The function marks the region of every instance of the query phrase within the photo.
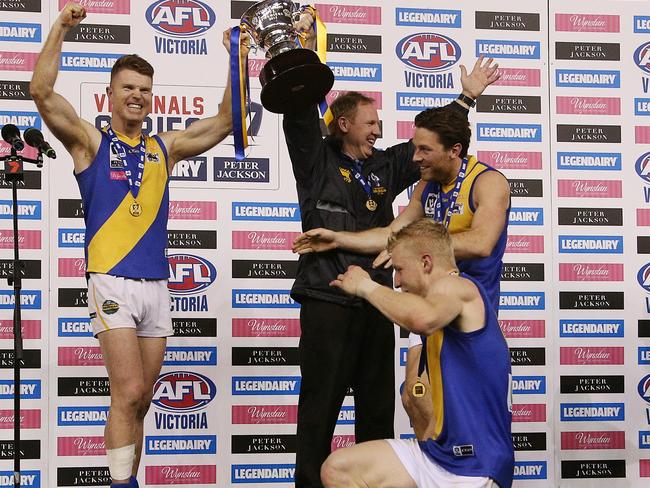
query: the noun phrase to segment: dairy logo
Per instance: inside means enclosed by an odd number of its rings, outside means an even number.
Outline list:
[[[58,247],[63,248],[72,248],[74,247],[83,248],[85,244],[85,229],[58,229]]]
[[[232,308],[300,308],[299,303],[293,300],[290,296],[290,291],[286,290],[232,289]]]
[[[396,110],[404,110],[421,111],[430,108],[436,108],[445,106],[454,101],[456,97],[448,95],[438,94],[426,94],[416,93],[398,92],[396,95]]]
[[[74,406],[76,407],[57,407],[57,426],[104,426],[108,418],[108,407]]]
[[[20,393],[21,399],[41,399],[41,380],[20,380]],[[13,380],[0,380],[0,400],[13,400],[15,391],[15,384]]]
[[[174,167],[170,176],[170,180],[175,181],[207,181],[207,157],[194,157],[179,161],[178,161]]]
[[[558,238],[559,253],[573,253],[596,254],[623,254],[623,236],[597,236],[575,235],[560,235]]]
[[[299,222],[301,218],[298,204],[288,203],[266,203],[244,202],[232,202],[232,219],[235,221],[243,220],[248,221],[282,221]]]
[[[196,346],[192,347],[181,347],[167,346],[164,357],[164,361],[163,364],[167,366],[187,366],[191,365],[198,366],[209,366],[217,364],[217,351],[216,347],[200,347]]]
[[[189,295],[201,292],[211,285],[216,280],[217,274],[216,267],[206,259],[195,255],[185,254],[169,254],[168,259],[170,272],[170,276],[168,286],[170,293],[177,295]]]
[[[301,378],[299,376],[295,377],[265,376],[267,377],[239,376],[232,377],[232,395],[297,395],[300,391]]]
[[[639,365],[650,364],[650,347],[639,347],[638,350],[638,363]]]
[[[41,290],[21,290],[20,297],[20,301],[22,309],[37,310],[41,309]],[[13,310],[15,306],[14,290],[0,290],[0,309],[9,309]]]
[[[585,421],[589,422],[600,421],[621,421],[625,420],[625,405],[622,403],[560,403],[560,420],[564,422],[567,421]]]
[[[92,337],[93,333],[91,323],[89,318],[58,318],[58,337]]]
[[[620,88],[620,79],[621,81],[620,71],[584,70],[557,69],[555,72],[555,78],[556,86],[561,87],[581,87],[604,88]]]
[[[204,408],[215,398],[217,393],[215,384],[206,376],[196,373],[190,372],[176,371],[162,374],[159,378],[154,386],[154,392],[152,403],[158,408],[165,411],[176,413],[180,413],[193,412]]]
[[[17,126],[19,129],[24,130],[30,127],[35,127],[41,130],[42,120],[39,114],[35,112],[19,111],[0,111],[0,125],[12,124]],[[10,202],[12,201],[8,200],[6,201]]]
[[[622,166],[622,157],[621,153],[601,153],[579,152],[557,152],[557,168],[565,170],[597,170],[620,171]]]
[[[41,472],[37,470],[21,470],[20,475],[20,487],[41,488]],[[0,471],[0,486],[7,487],[14,486],[14,471]]]
[[[475,41],[476,51],[476,56],[484,55],[487,57],[517,59],[540,59],[540,41],[504,41],[484,40],[478,39]]]
[[[41,42],[41,24],[5,22],[0,22],[0,41],[9,42]]]
[[[576,338],[595,337],[624,337],[624,320],[599,320],[595,319],[591,320],[583,319],[561,319],[559,323],[560,331],[560,337],[572,337]]]
[[[96,72],[110,72],[117,59],[121,57],[121,54],[96,53],[62,52],[60,62],[60,71],[67,71]]]
[[[515,142],[542,142],[542,128],[540,124],[497,124],[477,123],[477,140],[482,141]]]
[[[634,98],[634,105],[635,115],[640,116],[650,116],[650,98]]]
[[[292,464],[237,464],[231,466],[231,483],[235,484],[244,483],[294,483],[295,466]]]
[[[460,28],[462,23],[462,11],[457,10],[422,9],[416,8],[395,8],[395,24],[399,26],[419,26],[435,28],[439,27]]]
[[[405,65],[412,69],[429,72],[435,72],[447,70],[457,63],[461,56],[461,50],[459,45],[452,39],[444,35],[433,33],[416,33],[401,39],[396,46],[396,55]]]
[[[636,49],[633,56],[634,61],[637,66],[643,71],[650,74],[650,41],[643,44]]]
[[[216,16],[214,12],[207,4],[194,0],[186,0],[182,2],[176,2],[169,0],[160,0],[149,6],[145,14],[146,20],[154,29],[163,34],[178,37],[195,37],[203,34],[216,22]]]
[[[544,224],[543,208],[531,208],[517,207],[515,208],[511,208],[509,216],[509,225],[531,225],[540,226]]]
[[[547,461],[516,461],[514,465],[513,480],[519,480],[547,479]]]
[[[217,439],[215,435],[193,435],[189,436],[145,436],[145,454],[150,455],[190,454],[216,454],[217,448]]]
[[[336,80],[343,81],[357,81],[378,82],[382,82],[382,65],[374,63],[357,63],[335,62],[328,62],[327,65],[331,68]]]
[[[546,377],[542,376],[512,376],[512,384],[513,394],[546,394]]]
[[[650,33],[650,16],[634,16],[634,33]]]

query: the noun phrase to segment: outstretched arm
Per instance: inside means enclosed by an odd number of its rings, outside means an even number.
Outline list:
[[[500,78],[500,74],[498,70],[498,63],[493,63],[493,58],[485,59],[482,54],[474,64],[472,71],[468,74],[465,65],[460,65],[461,75],[462,95],[469,97],[475,101],[483,92],[486,88]],[[454,101],[467,109],[471,107],[461,100]]]
[[[97,151],[101,138],[99,133],[94,126],[80,118],[71,104],[62,96],[54,91],[54,86],[58,75],[63,41],[65,36],[69,30],[79,24],[86,16],[85,8],[75,3],[68,3],[52,26],[44,46],[37,61],[30,84],[30,93],[44,122],[56,138],[61,141],[73,158],[76,173],[78,173],[87,167],[92,161]]]
[[[402,213],[387,226],[374,228],[358,232],[336,231],[320,228],[312,229],[296,237],[293,244],[293,253],[304,254],[312,252],[323,252],[335,249],[340,249],[363,254],[376,254],[385,249],[390,235],[398,231],[403,227],[424,216],[420,198],[426,182],[420,181],[416,187],[409,203]]]
[[[229,69],[226,87],[218,113],[214,116],[195,121],[185,130],[165,132],[160,135],[168,150],[169,158],[169,168],[172,169],[176,162],[195,155],[201,154],[215,146],[229,135],[232,130],[231,74]],[[243,45],[241,54],[245,63],[249,50],[249,36],[242,32]],[[224,31],[222,42],[229,52],[231,29]]]

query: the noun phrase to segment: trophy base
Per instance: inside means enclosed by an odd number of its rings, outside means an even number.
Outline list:
[[[321,62],[315,52],[307,49],[299,48],[279,54],[268,61],[260,72],[259,79],[262,86],[261,97],[262,105],[272,113],[290,113],[303,110],[322,101],[331,88],[334,82],[334,76],[329,67]]]

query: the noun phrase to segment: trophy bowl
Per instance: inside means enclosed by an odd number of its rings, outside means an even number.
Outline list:
[[[283,0],[265,0],[255,4],[245,11],[241,19],[241,23],[249,34],[255,45],[266,51],[267,61],[259,75],[259,79],[262,86],[261,97],[262,105],[272,113],[289,113],[302,110],[323,100],[334,83],[334,76],[329,67],[322,63],[314,51],[302,48],[297,43],[297,34],[292,25],[298,12],[292,1]]]

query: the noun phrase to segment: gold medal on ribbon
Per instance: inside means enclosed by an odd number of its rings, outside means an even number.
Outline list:
[[[135,201],[130,205],[129,210],[130,214],[134,217],[139,217],[142,213],[142,206],[137,202]]]
[[[413,386],[412,389],[412,393],[414,397],[420,398],[424,396],[426,392],[426,387],[421,381],[417,381]]]
[[[372,199],[368,199],[366,203],[366,205],[367,209],[374,212],[377,208],[377,203]]]

